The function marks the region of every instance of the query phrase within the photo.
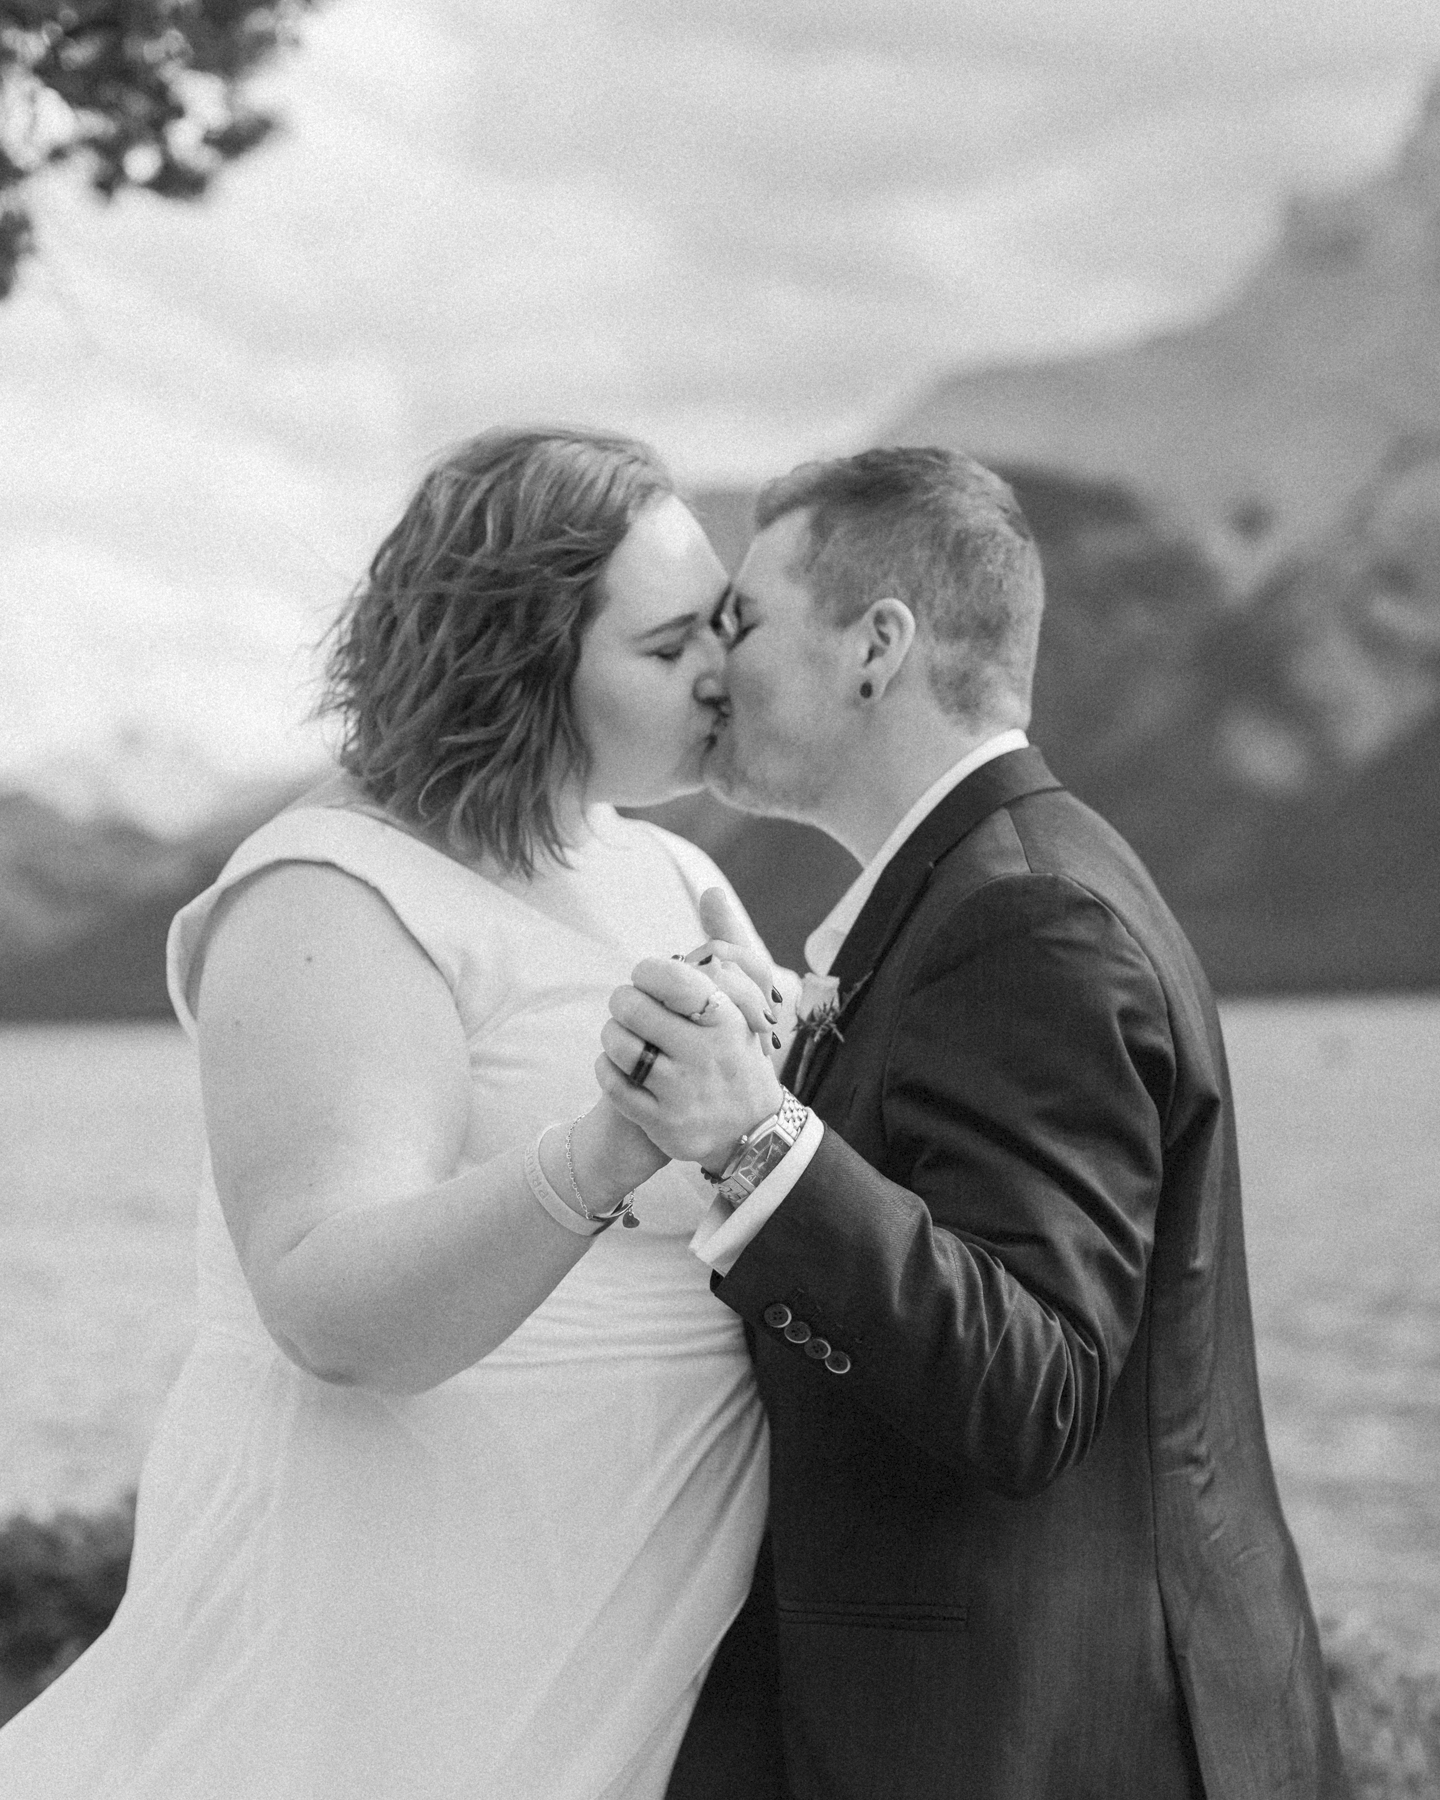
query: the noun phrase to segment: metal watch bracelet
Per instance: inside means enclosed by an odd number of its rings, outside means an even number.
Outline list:
[[[747,1198],[796,1143],[809,1117],[809,1109],[787,1090],[782,1089],[782,1104],[777,1111],[760,1122],[742,1138],[716,1183],[719,1195],[733,1208]]]

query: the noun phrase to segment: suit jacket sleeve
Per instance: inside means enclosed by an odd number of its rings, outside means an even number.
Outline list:
[[[830,1129],[801,1179],[715,1291],[756,1325],[768,1304],[803,1290],[812,1325],[853,1358],[846,1385],[927,1454],[1013,1496],[1036,1492],[1087,1453],[1140,1321],[1162,1177],[1162,1124],[1173,1082],[1174,1056],[1164,996],[1151,964],[1114,913],[1077,884],[1060,877],[1025,875],[996,879],[961,902],[912,958],[899,1007],[876,1022],[887,1041],[863,1046],[858,1022],[844,1061],[864,1074],[882,1057],[883,1175]],[[810,1379],[836,1379],[812,1360]]]

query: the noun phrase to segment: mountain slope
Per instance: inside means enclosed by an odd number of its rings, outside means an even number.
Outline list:
[[[1248,566],[1255,555],[1287,552],[1325,526],[1400,436],[1440,425],[1440,84],[1438,79],[1395,163],[1356,191],[1296,202],[1273,249],[1229,303],[1207,321],[1134,346],[1055,362],[958,373],[918,396],[881,433],[887,441],[938,443],[971,450],[984,460],[1037,465],[1095,477],[1121,479],[1189,512],[1218,551]]]
[[[1036,681],[1033,735],[1066,785],[1111,820],[1141,853],[1192,938],[1217,987],[1228,993],[1440,987],[1440,572],[1440,443],[1416,438],[1392,455],[1331,528],[1242,593],[1192,524],[1121,484],[1024,469],[1006,471],[1038,536],[1049,595]],[[734,876],[757,919],[789,957],[854,867],[794,828],[762,825],[692,800],[676,826],[702,838]],[[701,516],[724,527],[746,512],[742,496],[698,497]]]
[[[170,1009],[165,983],[165,940],[173,913],[214,879],[238,842],[295,795],[293,782],[273,791],[249,792],[204,827],[176,839],[161,838],[132,823],[112,818],[78,821],[26,793],[0,793],[0,1021],[168,1016]]]

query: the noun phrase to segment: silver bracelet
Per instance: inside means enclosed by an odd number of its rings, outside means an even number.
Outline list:
[[[634,1216],[635,1190],[628,1191],[613,1207],[601,1212],[592,1212],[580,1191],[573,1163],[571,1141],[578,1119],[572,1121],[566,1132],[564,1143],[564,1156],[568,1180],[583,1217],[596,1225],[597,1230],[604,1230],[620,1219],[626,1228],[638,1228],[639,1220]]]

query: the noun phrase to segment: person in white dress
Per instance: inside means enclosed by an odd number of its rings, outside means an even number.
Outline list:
[[[129,1590],[109,1630],[0,1734],[0,1795],[29,1800],[659,1800],[708,1662],[748,1592],[766,1505],[766,1436],[739,1318],[709,1294],[708,1270],[687,1247],[710,1195],[696,1168],[670,1163],[597,1092],[594,1068],[609,994],[647,953],[688,950],[704,933],[698,897],[723,877],[693,845],[616,812],[698,787],[724,652],[710,625],[726,579],[702,531],[643,446],[581,432],[508,432],[473,439],[432,469],[353,597],[333,637],[329,697],[344,726],[337,776],[255,833],[171,928],[170,981],[177,1013],[198,1046],[209,1148],[198,1214],[198,1330],[142,1471]],[[757,1059],[774,1048],[767,999],[738,967],[714,965],[715,1008],[739,1007]]]

